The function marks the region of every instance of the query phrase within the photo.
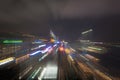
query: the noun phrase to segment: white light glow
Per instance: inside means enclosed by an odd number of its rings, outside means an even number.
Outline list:
[[[50,65],[52,66],[48,65],[46,68],[46,71],[43,77],[43,79],[57,79],[57,76],[58,68],[59,67],[55,66]]]

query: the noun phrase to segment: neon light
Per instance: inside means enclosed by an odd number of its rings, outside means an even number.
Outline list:
[[[4,40],[3,43],[7,43],[5,44],[12,43],[22,43],[24,41],[20,40]]]
[[[59,48],[60,51],[64,51],[64,48],[62,47]]]
[[[56,44],[54,45],[52,46],[55,47],[58,45]]]
[[[52,48],[52,46],[50,46],[45,49],[46,50],[41,51],[41,53],[45,53],[49,51],[50,48]]]
[[[46,68],[46,70],[44,76],[41,78],[44,80],[44,79],[48,80],[49,79],[53,80],[57,79],[58,68],[59,67],[55,66],[48,65]]]
[[[50,48],[51,50],[52,46],[47,47],[45,50],[40,50],[35,52],[29,55],[32,56],[39,53],[45,53],[49,51]]]
[[[32,56],[36,54],[42,52],[40,50],[35,52],[31,54],[29,55]]]
[[[2,60],[0,60],[0,65],[3,65],[8,63],[14,61],[15,58],[14,57],[10,57]]]
[[[60,43],[58,40],[56,43]]]
[[[47,46],[46,45],[45,43],[44,45],[40,45],[39,48]]]

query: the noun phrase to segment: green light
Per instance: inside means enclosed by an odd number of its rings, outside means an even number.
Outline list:
[[[7,43],[5,44],[12,43],[22,43],[24,41],[20,40],[4,40],[3,43]]]

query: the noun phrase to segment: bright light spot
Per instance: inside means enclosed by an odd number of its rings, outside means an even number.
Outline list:
[[[98,70],[95,69],[96,74],[97,74],[102,77],[106,80],[113,80],[111,78],[102,72]]]
[[[68,54],[72,52],[67,48],[66,47],[65,52]]]
[[[58,45],[56,44],[54,45],[52,46],[55,47]]]
[[[54,43],[56,41],[53,39],[51,39],[50,42]]]
[[[49,51],[50,48],[51,50],[52,46],[50,46],[45,49],[46,50],[41,51],[41,53],[45,53]]]
[[[14,61],[15,57],[11,57],[1,60],[0,61],[0,66],[8,63]]]
[[[23,43],[23,40],[5,40],[2,42],[7,44],[10,43]]]
[[[39,48],[47,46],[46,45],[45,43],[44,45],[40,45]]]
[[[49,51],[50,48],[51,50],[52,46],[47,47],[45,50],[40,50],[35,52],[29,55],[32,56],[39,53],[45,53]]]
[[[48,79],[46,80],[51,79],[53,80],[58,78],[57,77],[58,68],[59,67],[55,66],[50,65],[52,66],[48,65],[46,68],[46,70],[44,76],[43,75],[42,79]]]
[[[56,43],[60,43],[58,40]]]
[[[40,50],[35,52],[31,54],[29,55],[32,56],[36,54],[42,52]]]
[[[60,51],[64,51],[64,48],[62,47],[59,48]]]

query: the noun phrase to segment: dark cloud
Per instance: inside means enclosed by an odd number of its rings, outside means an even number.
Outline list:
[[[95,17],[104,15],[113,14],[119,14],[120,12],[120,1],[118,0],[117,1],[111,0],[73,0],[54,0],[23,0],[1,0],[0,3],[0,21],[11,22],[15,23],[19,23],[27,21],[32,21],[41,22],[48,19],[49,18],[65,18],[74,17],[72,18],[81,17]]]
[[[65,9],[61,10],[61,17],[66,18],[64,17],[70,18],[74,18],[78,17],[82,18],[87,17],[91,17],[93,18],[105,15],[107,15],[120,14],[120,1],[118,0],[119,1],[109,0],[73,0],[75,1],[71,0],[70,0],[64,8]]]
[[[0,21],[2,21],[10,23],[20,23],[28,21],[37,22],[41,22],[47,20],[51,15],[51,14],[48,7],[45,2],[41,1],[37,1],[27,0],[23,1],[25,0],[17,0],[19,1],[14,0],[8,1],[10,0],[4,0],[6,1],[1,1],[1,4],[4,4],[0,6],[1,7],[0,12]]]
[[[96,27],[95,28],[95,30],[99,30],[97,28],[103,29],[104,28],[99,28],[104,25],[105,27],[104,19],[99,19],[102,18],[103,18],[109,15],[110,16],[120,15],[120,1],[118,0],[1,0],[0,3],[0,31],[16,31],[29,33],[41,35],[45,36],[46,34],[48,37],[49,31],[51,28],[57,35],[62,37],[63,38],[69,37],[73,39],[75,39],[79,37],[81,32],[87,29]],[[115,23],[117,20],[110,18],[112,20],[114,24],[111,23],[109,20],[106,26],[112,25],[110,26],[113,27],[116,24],[120,25],[117,23]],[[99,35],[101,35],[101,33],[96,33]],[[93,27],[88,27],[88,26],[92,26]]]

